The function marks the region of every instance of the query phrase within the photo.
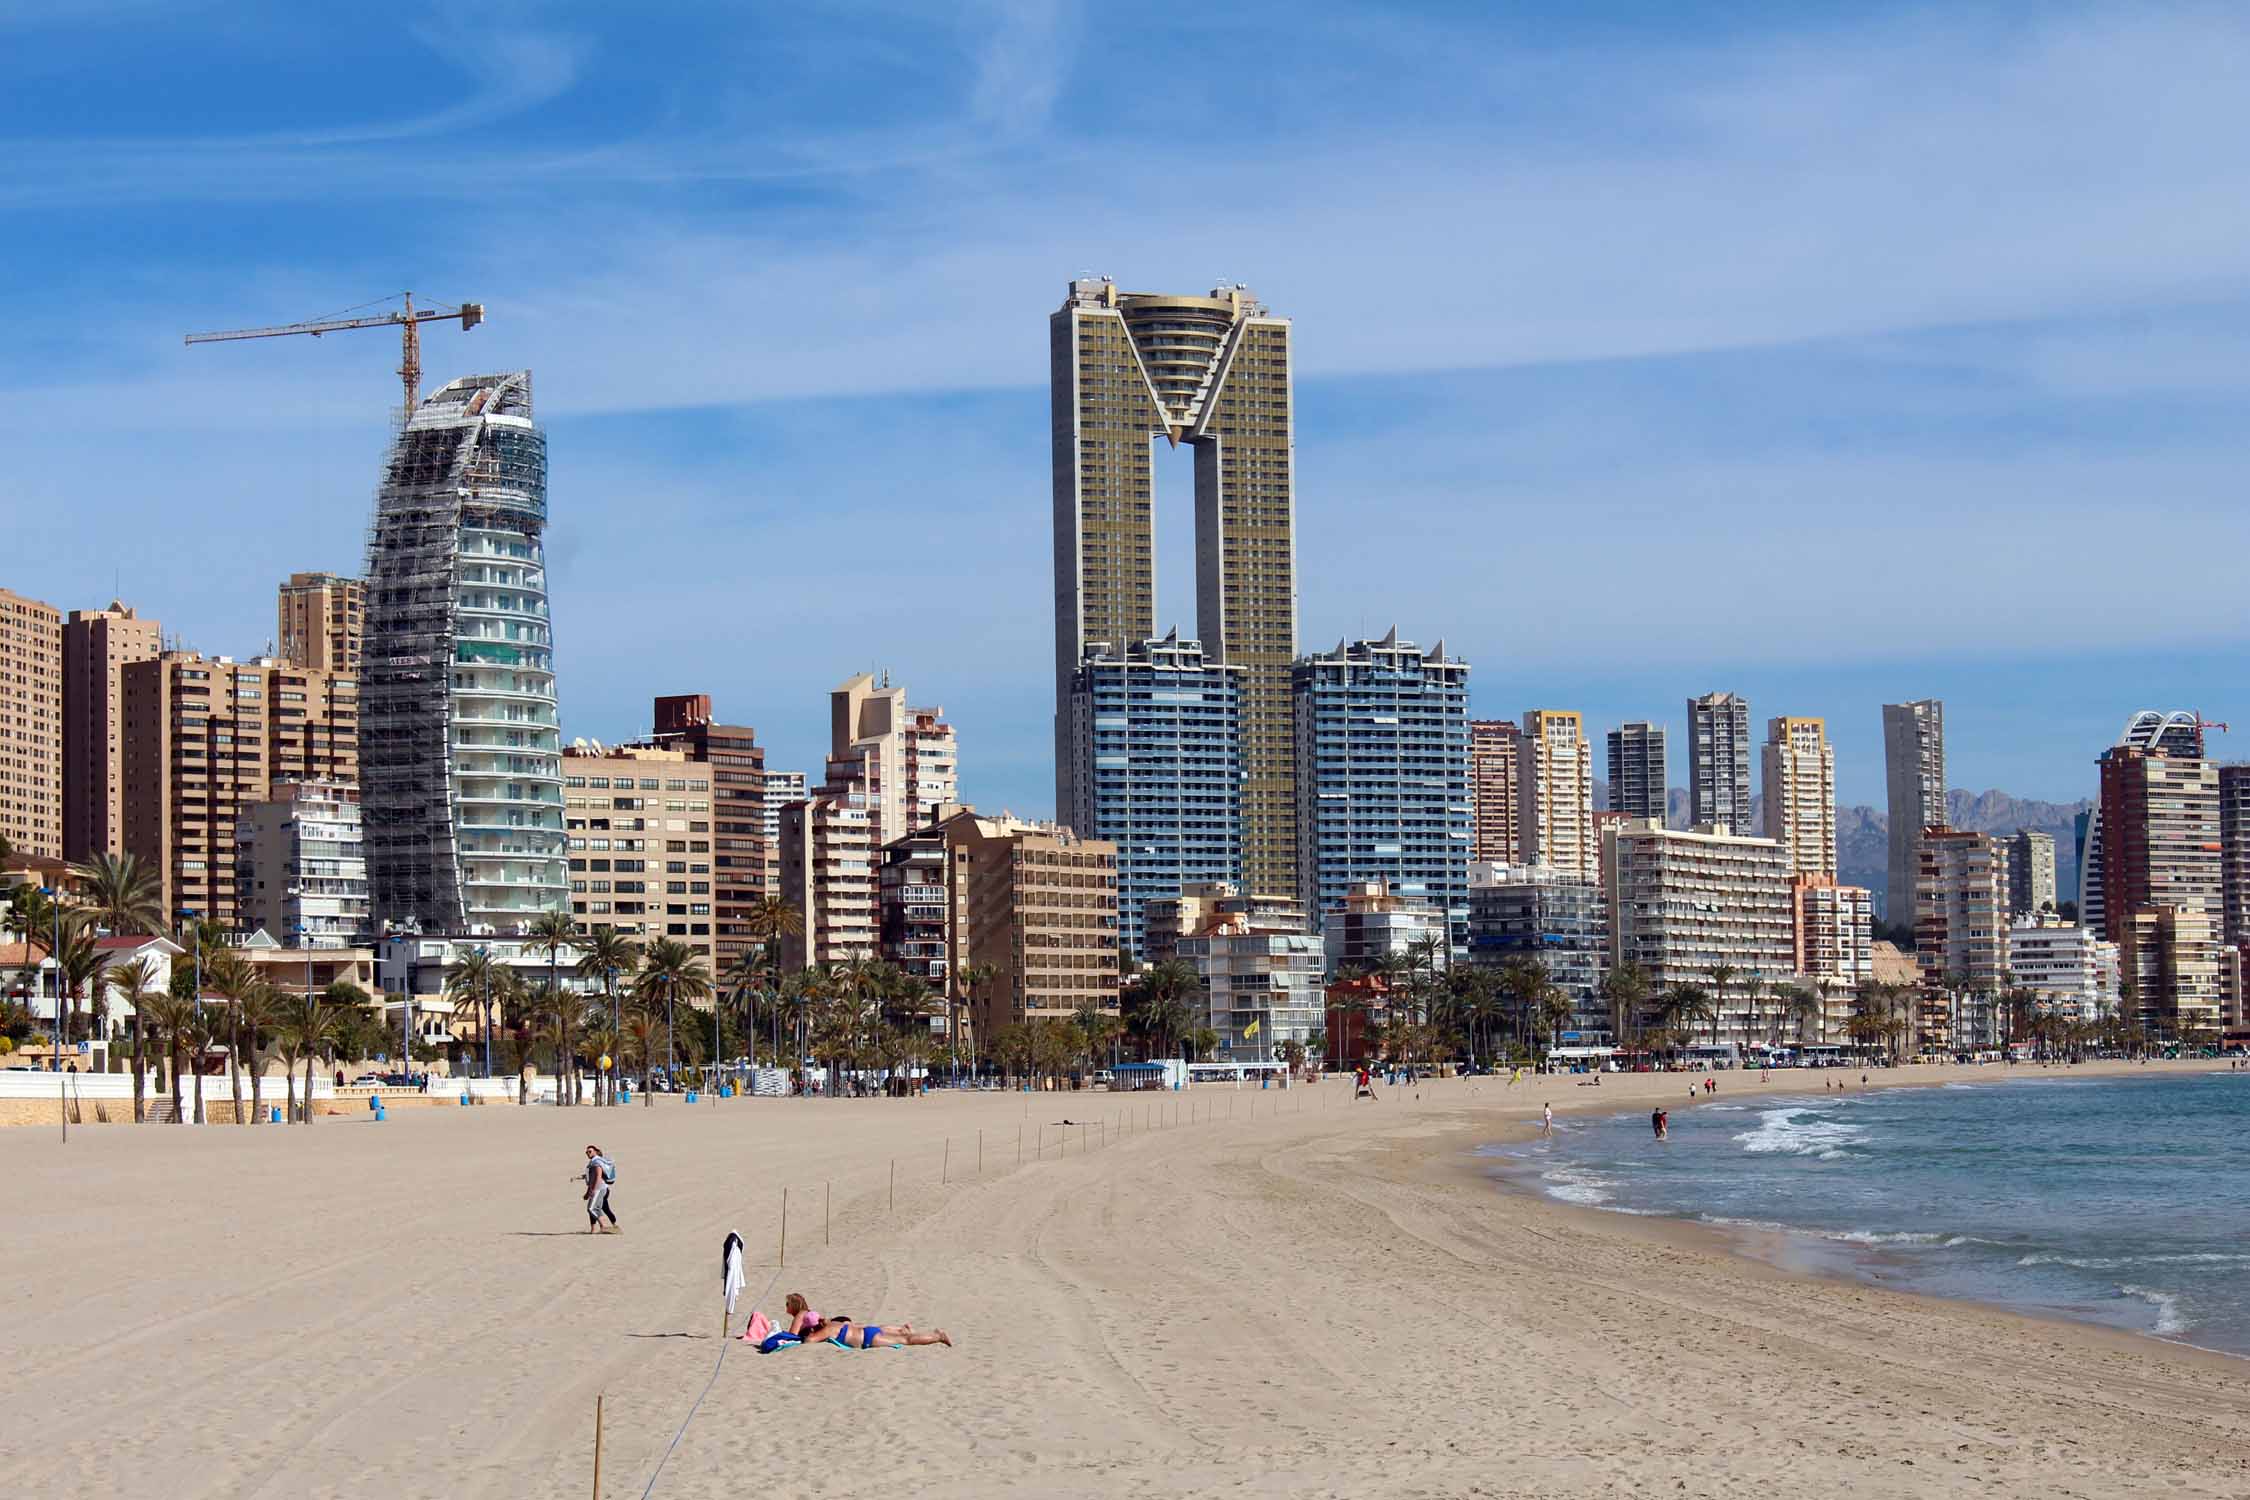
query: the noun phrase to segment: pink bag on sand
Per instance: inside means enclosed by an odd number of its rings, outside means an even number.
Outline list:
[[[763,1312],[754,1310],[741,1338],[756,1343],[762,1342],[776,1331]]]

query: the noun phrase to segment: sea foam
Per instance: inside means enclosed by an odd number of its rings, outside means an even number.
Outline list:
[[[1847,1149],[1864,1142],[1868,1133],[1865,1126],[1823,1118],[1807,1107],[1792,1107],[1763,1112],[1755,1128],[1732,1136],[1746,1151],[1761,1154],[1776,1153],[1832,1160],[1856,1154]]]

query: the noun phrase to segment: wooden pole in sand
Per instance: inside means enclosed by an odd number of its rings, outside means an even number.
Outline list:
[[[950,1138],[948,1137],[945,1142],[944,1155],[941,1164],[941,1186],[946,1184],[948,1178],[950,1154]]]
[[[1017,1160],[1019,1168],[1021,1164],[1021,1131],[1022,1127],[1020,1123],[1019,1124],[1017,1135]]]
[[[896,1166],[895,1157],[890,1160],[890,1178],[889,1201],[890,1211],[895,1213],[895,1188]]]
[[[596,1422],[593,1461],[593,1500],[601,1500],[601,1472],[603,1445],[603,1396],[597,1393]]]
[[[786,1267],[786,1224],[788,1200],[788,1188],[784,1186],[780,1219],[780,1239],[777,1266]]]
[[[983,1167],[983,1132],[980,1128],[977,1138],[978,1142],[977,1175],[981,1179]]]
[[[830,1243],[830,1209],[832,1201],[832,1180],[824,1180],[824,1205],[823,1238],[824,1247]]]

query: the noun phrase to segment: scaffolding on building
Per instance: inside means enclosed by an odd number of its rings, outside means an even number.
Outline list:
[[[483,845],[468,829],[463,805],[548,800],[515,780],[471,797],[463,776],[548,780],[543,755],[478,736],[461,703],[480,698],[487,668],[508,669],[500,693],[545,700],[552,730],[553,676],[547,648],[543,558],[546,466],[543,435],[531,423],[530,374],[519,372],[458,379],[421,401],[392,446],[367,535],[366,632],[362,651],[360,711],[362,801],[372,920],[450,934],[499,929],[565,903],[559,761],[555,762],[552,828],[537,820]],[[529,645],[508,645],[481,626],[464,631],[465,584],[488,593],[494,559],[505,559],[518,581],[506,588],[508,613],[536,619]],[[479,854],[500,863],[479,868]]]

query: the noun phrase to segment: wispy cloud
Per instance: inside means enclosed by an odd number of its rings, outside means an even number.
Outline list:
[[[1291,5],[1146,15],[1125,43],[1100,16],[1033,0],[936,12],[871,0],[839,19],[826,7],[612,19],[673,41],[656,60],[590,19],[565,39],[535,11],[477,34],[425,31],[411,107],[370,86],[210,117],[160,139],[45,134],[36,100],[0,112],[11,163],[0,201],[40,222],[0,363],[13,506],[70,520],[52,561],[86,595],[130,552],[172,592],[151,605],[223,648],[263,636],[264,604],[208,579],[355,560],[397,345],[381,337],[183,351],[183,328],[285,320],[401,285],[490,305],[484,329],[431,332],[432,372],[531,365],[555,439],[561,627],[586,732],[630,730],[645,692],[646,642],[571,623],[571,608],[681,621],[668,686],[712,685],[791,745],[817,738],[819,695],[843,669],[882,660],[963,714],[981,766],[1041,760],[1045,672],[1046,315],[1082,269],[1157,289],[1242,279],[1297,323],[1303,636],[1398,624],[1469,653],[1483,684],[1710,668],[2104,648],[2154,657],[2250,629],[2225,562],[2245,551],[2232,406],[2250,379],[2250,158],[2250,17],[2235,7],[1951,9],[1759,30],[1654,21],[1590,34],[1506,14]],[[932,562],[994,583],[928,612],[868,608],[863,583]],[[744,659],[743,619],[784,621],[824,643],[819,661]],[[666,547],[692,533],[731,571],[682,580]],[[2197,537],[2113,527],[2119,513],[2158,513]],[[210,517],[208,539],[166,529],[180,513]]]

